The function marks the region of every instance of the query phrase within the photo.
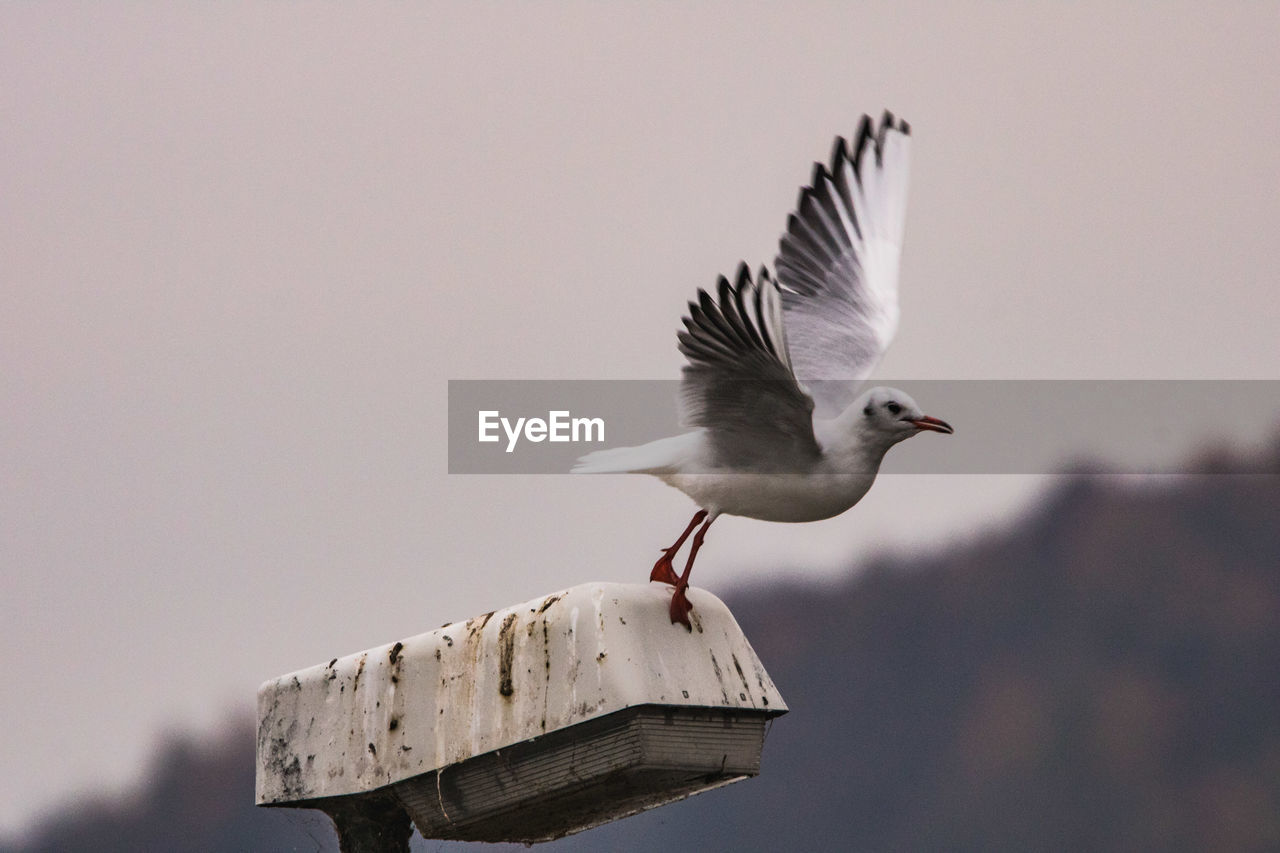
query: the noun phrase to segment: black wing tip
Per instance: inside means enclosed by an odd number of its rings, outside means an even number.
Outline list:
[[[811,174],[809,186],[805,188],[811,191],[817,189],[830,174],[825,164],[818,162],[814,162]]]
[[[720,314],[717,299],[700,287],[697,294],[698,298],[698,305],[691,305],[691,315],[696,321],[700,316],[714,323],[718,321]],[[725,280],[722,276],[719,280],[720,289],[726,285]]]
[[[835,137],[827,164],[814,162],[809,184],[800,188],[794,208],[800,210],[806,199],[816,194],[826,179],[837,177],[845,163],[851,164],[856,175],[860,178],[860,167],[861,155],[868,145],[872,146],[879,161],[885,140],[890,131],[901,133],[906,136],[910,136],[910,124],[887,109],[883,112],[878,128],[869,114],[863,114],[860,120],[851,145],[849,140],[842,136]]]
[[[835,165],[839,161],[833,160],[833,166],[830,170],[822,162],[814,162],[809,184],[801,186],[798,192],[797,199],[793,207],[793,213],[789,215],[787,230],[792,232],[794,223],[800,222],[797,212],[804,213],[806,205],[813,204],[812,199],[819,194],[819,189],[826,180],[833,178]],[[843,143],[844,139],[838,138],[837,143]],[[837,152],[832,152],[834,158]]]
[[[881,118],[881,123],[880,134],[882,138],[889,131],[894,131],[902,133],[905,135],[910,135],[910,127],[909,123],[902,119],[895,116],[892,111],[885,109]]]
[[[851,151],[840,146],[833,150],[831,171],[835,174],[840,165],[838,158],[841,154],[851,162],[855,175],[861,178],[860,169],[862,156],[869,146],[873,150],[877,163],[881,162],[885,141],[890,132],[897,132],[906,136],[910,136],[910,125],[904,120],[895,116],[890,110],[885,109],[881,117],[878,129],[870,115],[864,114],[860,120]]]
[[[745,261],[740,261],[731,278],[720,274],[713,288],[698,288],[696,298],[688,303],[688,311],[682,319],[683,329],[677,329],[678,350],[694,363],[727,358],[735,351],[742,353],[752,350],[762,350],[775,356],[779,355],[778,347],[769,330],[764,308],[765,287],[777,287],[765,265],[760,266],[755,278],[750,265]]]
[[[910,135],[910,124],[905,120],[895,115],[891,110],[885,109],[881,117],[879,135],[882,136],[889,131],[894,131],[902,133],[905,135]],[[870,116],[863,116],[866,122],[870,123]]]
[[[829,158],[829,173],[833,176],[837,174],[842,163],[850,159],[848,144],[847,140],[842,136],[837,136],[834,140]]]
[[[740,261],[732,276],[718,275],[714,288],[715,296],[711,295],[706,289],[701,288],[697,289],[697,301],[689,303],[690,309],[700,306],[705,309],[709,305],[723,306],[726,301],[737,297],[739,292],[752,287],[753,279],[749,264],[745,261]]]
[[[863,114],[860,119],[858,124],[858,128],[854,135],[858,143],[859,148],[862,141],[866,138],[874,136],[873,130],[874,122],[869,114]]]

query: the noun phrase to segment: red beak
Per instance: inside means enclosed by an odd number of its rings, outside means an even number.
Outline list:
[[[918,419],[914,419],[910,421],[917,429],[924,430],[935,431],[946,434],[952,434],[954,431],[952,427],[944,421],[930,416],[923,416]]]

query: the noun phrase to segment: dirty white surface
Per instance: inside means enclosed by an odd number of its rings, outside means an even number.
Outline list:
[[[786,711],[783,700],[725,604],[703,589],[690,589],[692,633],[668,618],[669,585],[586,584],[274,679],[263,684],[258,693],[257,803],[279,803],[364,792],[628,707],[649,704]]]

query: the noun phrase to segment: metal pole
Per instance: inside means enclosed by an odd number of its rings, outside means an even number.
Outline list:
[[[413,828],[409,817],[397,801],[390,797],[366,796],[351,802],[327,805],[324,809],[334,823],[339,839],[340,853],[409,853]]]

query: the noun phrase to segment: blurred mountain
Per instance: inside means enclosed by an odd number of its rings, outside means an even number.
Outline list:
[[[1073,475],[1010,529],[924,559],[885,559],[842,584],[820,587],[785,584],[740,591],[729,602],[793,711],[772,725],[760,777],[557,842],[543,849],[640,851],[901,850],[1184,850],[1255,851],[1280,850],[1280,450],[1244,463],[1221,453],[1201,459],[1187,476],[1150,479]],[[178,738],[163,745],[146,784],[125,801],[74,802],[3,853],[98,851],[329,851],[337,848],[326,820],[313,812],[254,808],[252,720],[244,719],[212,739]],[[466,846],[417,840],[416,850],[446,851]]]

